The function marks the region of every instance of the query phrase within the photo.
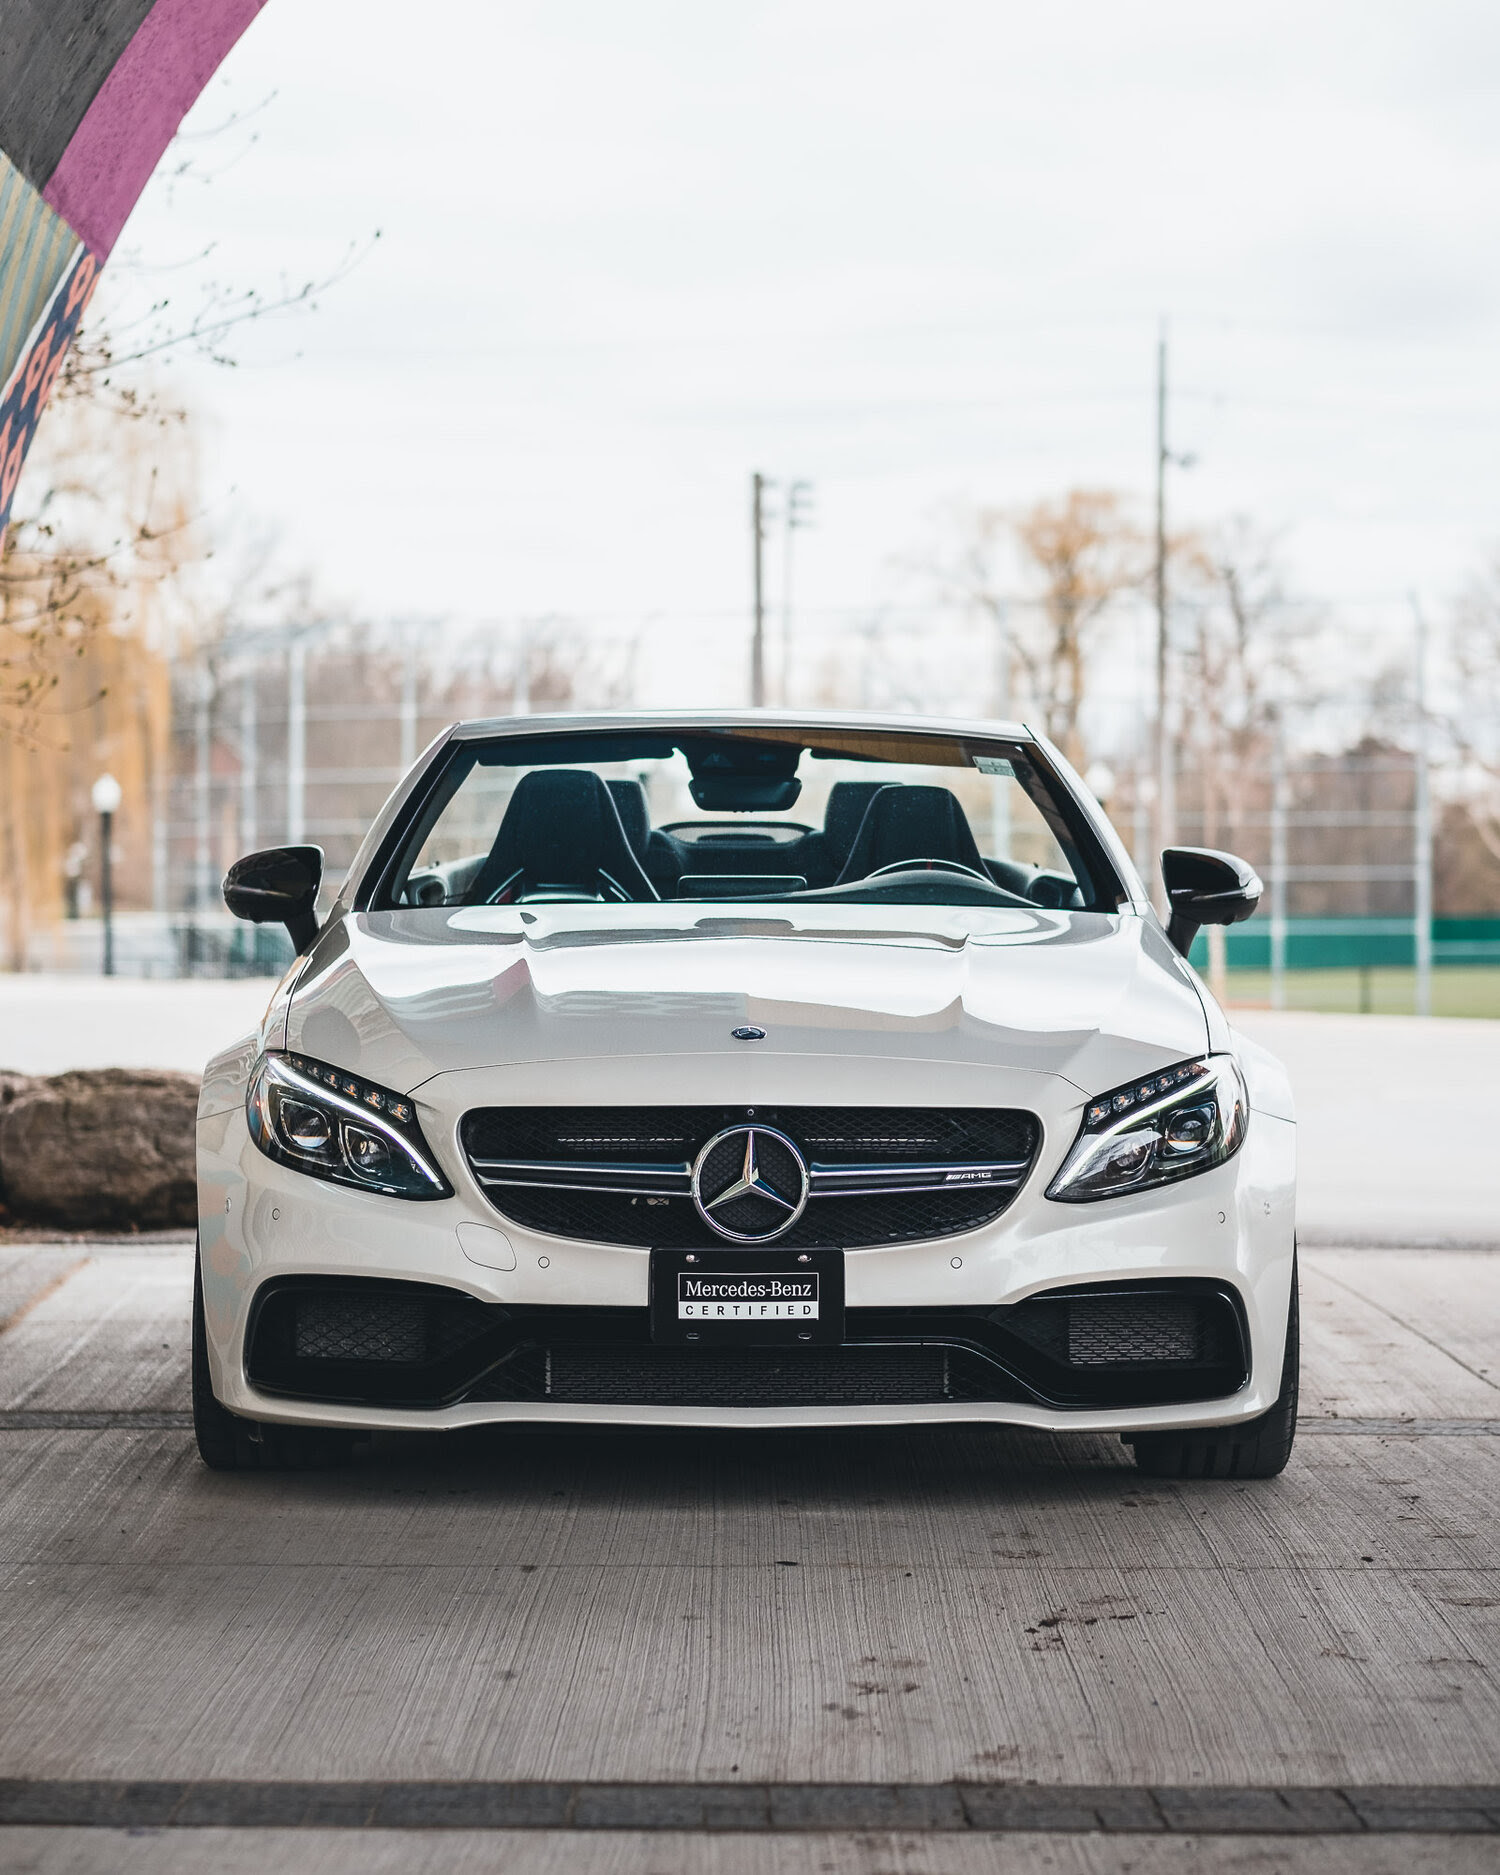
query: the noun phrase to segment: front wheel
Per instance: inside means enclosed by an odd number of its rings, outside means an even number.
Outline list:
[[[1257,1419],[1235,1426],[1195,1429],[1184,1432],[1142,1433],[1129,1436],[1138,1470],[1153,1477],[1220,1479],[1250,1479],[1274,1477],[1284,1470],[1291,1453],[1297,1424],[1300,1362],[1299,1279],[1294,1259],[1281,1387],[1276,1403]]]
[[[239,1453],[246,1430],[240,1420],[224,1408],[213,1392],[208,1360],[200,1259],[195,1254],[191,1357],[191,1387],[194,1431],[199,1454],[205,1464],[216,1470],[233,1470],[241,1468]]]
[[[194,1431],[200,1457],[209,1468],[222,1471],[319,1469],[345,1462],[351,1453],[353,1436],[333,1429],[289,1427],[258,1424],[230,1413],[214,1395],[208,1361],[201,1267],[195,1255],[192,1330],[191,1384]]]

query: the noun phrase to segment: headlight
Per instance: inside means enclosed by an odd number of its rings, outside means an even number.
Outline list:
[[[409,1099],[298,1054],[267,1052],[256,1065],[247,1092],[247,1116],[252,1139],[269,1157],[315,1177],[407,1199],[432,1199],[450,1196],[452,1191],[431,1158]]]
[[[1248,1118],[1248,1096],[1235,1058],[1223,1053],[1184,1063],[1107,1093],[1089,1102],[1079,1137],[1046,1195],[1062,1202],[1085,1202],[1155,1187],[1203,1172],[1228,1160],[1243,1142]]]

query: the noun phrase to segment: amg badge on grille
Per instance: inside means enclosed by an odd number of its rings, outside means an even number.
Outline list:
[[[692,1169],[691,1192],[698,1213],[720,1237],[743,1242],[764,1242],[778,1237],[791,1228],[802,1214],[810,1192],[809,1170],[799,1150],[784,1133],[762,1126],[739,1126],[720,1132],[703,1147]]]

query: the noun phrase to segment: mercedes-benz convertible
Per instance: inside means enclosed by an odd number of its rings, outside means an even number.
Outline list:
[[[1120,1436],[1147,1473],[1262,1478],[1284,1467],[1295,1431],[1298,1363],[1293,1108],[1280,1065],[1234,1030],[1185,957],[1199,926],[1249,917],[1262,888],[1231,854],[1181,847],[1162,854],[1166,924],[1103,812],[1053,745],[1022,725],[711,711],[462,722],[440,736],[398,785],[321,917],[322,852],[282,847],[240,859],[224,881],[231,911],[287,926],[297,953],[258,1030],[208,1064],[198,1118],[200,1220],[192,1387],[199,1451],[212,1467],[324,1463],[376,1431],[508,1425],[805,1428],[989,1423]]]

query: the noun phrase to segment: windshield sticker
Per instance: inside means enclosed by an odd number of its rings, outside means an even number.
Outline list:
[[[1014,778],[1015,771],[1012,762],[1008,759],[990,756],[976,755],[973,759],[974,765],[981,773],[1004,778]]]

